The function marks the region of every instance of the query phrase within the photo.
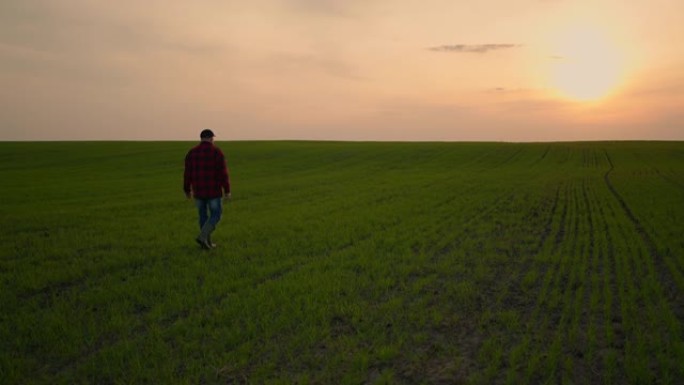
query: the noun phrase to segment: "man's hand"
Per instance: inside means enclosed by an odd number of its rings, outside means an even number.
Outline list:
[[[192,192],[186,192],[185,194],[187,199],[191,199],[192,197]]]
[[[223,198],[224,202],[230,201],[231,199],[231,193],[229,192],[227,193],[225,193]]]

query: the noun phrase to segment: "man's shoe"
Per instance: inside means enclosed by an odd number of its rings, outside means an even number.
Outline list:
[[[204,249],[211,249],[212,245],[209,239],[211,234],[214,230],[215,226],[208,222],[206,222],[202,228],[197,238],[196,237],[196,242]]]
[[[206,242],[209,247],[212,248],[212,249],[217,247],[217,245],[216,244],[212,242],[211,237],[212,236],[208,236],[207,238],[207,242]]]
[[[200,237],[196,238],[196,242],[200,245],[202,249],[210,249],[212,248],[211,244],[209,244],[207,240],[202,240]]]

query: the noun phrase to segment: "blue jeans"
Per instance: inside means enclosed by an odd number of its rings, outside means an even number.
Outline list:
[[[218,198],[202,199],[196,198],[195,203],[198,210],[199,216],[199,226],[201,230],[204,225],[208,220],[212,225],[216,226],[219,221],[220,221],[222,213],[222,198]]]

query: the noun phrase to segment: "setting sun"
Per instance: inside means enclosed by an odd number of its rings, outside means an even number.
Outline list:
[[[553,44],[554,54],[550,77],[551,86],[564,98],[580,101],[596,101],[604,98],[613,92],[623,79],[624,67],[624,61],[618,46],[610,40],[607,34],[603,31],[594,27],[584,26],[576,26],[561,33]]]

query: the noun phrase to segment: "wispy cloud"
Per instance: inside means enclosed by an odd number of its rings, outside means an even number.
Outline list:
[[[270,71],[274,71],[284,76],[292,77],[301,76],[311,76],[313,70],[319,72],[335,77],[350,80],[364,80],[365,78],[359,74],[358,69],[348,61],[342,58],[335,56],[281,52],[272,54],[266,63],[278,63],[278,66],[274,67],[268,64],[264,68]]]
[[[518,44],[455,44],[451,45],[444,45],[427,48],[431,51],[451,53],[476,53],[480,54],[487,53],[491,51],[495,51],[508,49],[522,47],[522,45]]]

